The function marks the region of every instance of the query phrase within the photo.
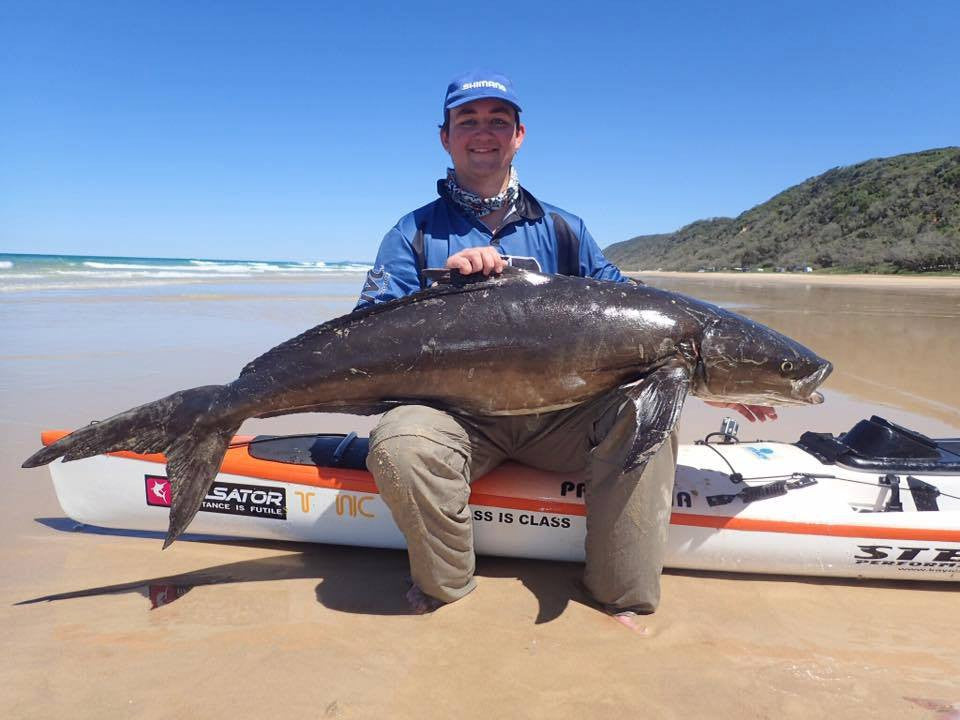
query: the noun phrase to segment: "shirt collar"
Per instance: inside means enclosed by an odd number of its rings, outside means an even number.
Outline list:
[[[538,200],[528,191],[521,185],[519,188],[518,196],[514,204],[514,210],[523,220],[537,221],[543,218],[544,214],[544,210]],[[456,202],[451,199],[447,190],[445,180],[438,180],[437,185],[437,191],[447,204],[459,212],[459,208]]]

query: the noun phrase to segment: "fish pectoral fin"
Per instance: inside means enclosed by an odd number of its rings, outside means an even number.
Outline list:
[[[629,471],[643,464],[652,457],[675,429],[680,417],[683,405],[691,384],[689,372],[681,363],[664,365],[652,372],[638,383],[626,389],[626,395],[632,401],[636,414],[636,433],[632,447],[625,460],[624,471]]]

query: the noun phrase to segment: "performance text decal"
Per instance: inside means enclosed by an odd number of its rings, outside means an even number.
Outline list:
[[[933,572],[960,572],[960,547],[929,547],[873,545],[859,545],[859,553],[854,556],[856,564],[895,566],[901,570]]]

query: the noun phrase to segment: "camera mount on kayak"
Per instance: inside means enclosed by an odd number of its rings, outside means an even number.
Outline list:
[[[715,437],[720,437],[719,444],[734,444],[740,442],[738,438],[739,426],[738,422],[734,419],[730,417],[724,417],[721,422],[721,431],[708,433],[703,440],[698,440],[694,443],[698,445],[710,444]]]

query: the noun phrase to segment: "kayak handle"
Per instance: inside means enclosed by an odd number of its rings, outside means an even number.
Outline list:
[[[358,435],[355,431],[351,431],[342,439],[335,449],[332,458],[332,465],[336,466],[340,465],[344,455]]]

